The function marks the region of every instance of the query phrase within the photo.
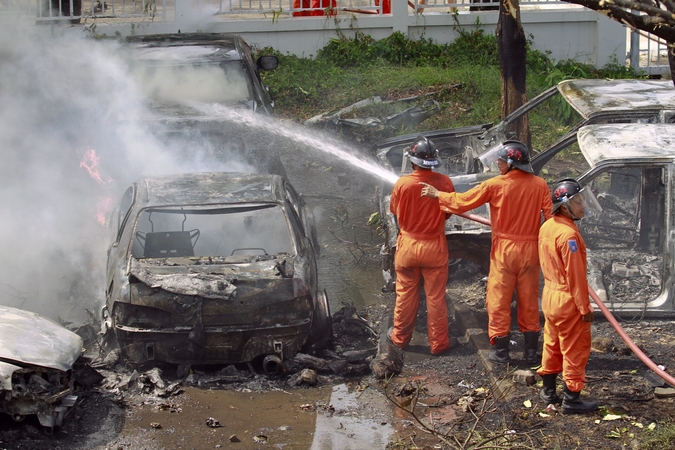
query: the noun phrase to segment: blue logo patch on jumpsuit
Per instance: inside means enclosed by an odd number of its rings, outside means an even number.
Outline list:
[[[568,243],[570,251],[573,253],[577,252],[578,248],[577,241],[574,239],[570,239],[572,240],[568,240]]]

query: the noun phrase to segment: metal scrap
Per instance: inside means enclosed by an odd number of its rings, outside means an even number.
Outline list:
[[[430,99],[426,99],[421,106],[415,106],[398,113],[387,116],[383,118],[370,117],[364,118],[343,118],[343,116],[352,113],[357,110],[370,106],[378,104],[390,104],[404,102],[408,102],[437,94],[444,91],[457,88],[460,85],[447,85],[438,90],[418,95],[393,100],[383,101],[381,97],[375,96],[360,101],[334,112],[324,112],[309,119],[304,122],[304,126],[313,126],[318,124],[322,124],[335,126],[364,127],[370,127],[387,126],[396,127],[404,124],[413,127],[419,124],[430,117],[440,112],[440,105],[437,101]]]

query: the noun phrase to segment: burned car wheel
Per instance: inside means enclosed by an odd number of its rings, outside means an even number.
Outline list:
[[[317,301],[314,310],[314,315],[312,323],[312,328],[308,342],[308,347],[316,349],[317,348],[324,348],[333,340],[332,321],[329,305],[325,290],[319,292],[317,296]]]

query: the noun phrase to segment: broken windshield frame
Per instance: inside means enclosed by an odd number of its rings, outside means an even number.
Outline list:
[[[296,239],[290,229],[286,213],[279,204],[246,204],[245,205],[173,206],[151,207],[142,209],[137,215],[133,233],[134,238],[131,245],[131,256],[139,259],[181,257],[228,257],[237,254],[262,255],[274,255],[279,254],[292,255],[296,253]]]
[[[240,60],[211,63],[172,63],[168,61],[158,61],[135,60],[132,72],[139,85],[148,97],[159,104],[176,103],[184,103],[188,101],[211,102],[234,105],[239,104],[247,104],[251,101],[256,101],[252,94],[251,77],[244,62]]]

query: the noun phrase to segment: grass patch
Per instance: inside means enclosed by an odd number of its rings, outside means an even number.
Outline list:
[[[639,447],[642,450],[658,450],[675,448],[675,424],[670,423],[664,425],[658,426],[653,430],[645,430],[639,437],[640,444]]]
[[[276,115],[282,118],[303,121],[317,114],[339,110],[360,100],[379,95],[384,100],[393,100],[426,93],[439,92],[419,100],[418,104],[428,97],[440,103],[442,111],[419,125],[417,130],[397,129],[394,134],[495,122],[501,119],[501,85],[497,54],[497,41],[494,35],[485,33],[479,22],[470,27],[458,28],[459,37],[451,44],[438,44],[429,39],[410,40],[399,32],[379,41],[359,32],[352,38],[342,37],[332,40],[313,58],[301,58],[291,55],[283,55],[270,48],[260,50],[260,53],[275,53],[281,60],[276,70],[262,74],[276,105]],[[555,61],[548,54],[532,49],[530,44],[527,51],[527,75],[528,99],[566,78],[637,78],[637,74],[617,61],[600,70],[571,60]],[[530,114],[534,147],[541,142],[550,143],[563,126],[579,118],[564,101]],[[369,112],[385,114],[376,109]]]

